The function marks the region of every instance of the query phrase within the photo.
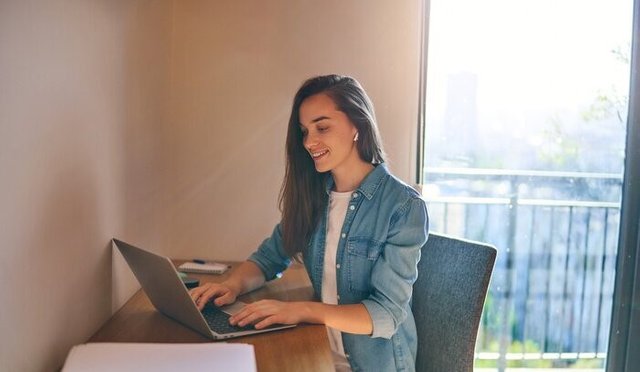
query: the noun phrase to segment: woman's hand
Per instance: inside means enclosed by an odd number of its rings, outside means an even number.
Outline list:
[[[255,324],[255,329],[261,329],[274,324],[296,324],[305,321],[305,317],[309,314],[310,310],[306,302],[285,302],[274,300],[262,300],[247,305],[241,310],[230,317],[230,324],[243,327],[249,324]]]
[[[226,283],[206,283],[201,286],[191,289],[189,293],[199,310],[203,309],[207,302],[213,299],[216,306],[221,306],[233,303],[235,301],[239,291],[235,289],[230,285]]]
[[[220,306],[231,304],[235,301],[237,296],[261,287],[265,282],[264,275],[259,267],[254,263],[250,261],[245,261],[231,271],[230,276],[221,283],[206,283],[189,291],[190,296],[201,311],[212,298],[215,305]]]

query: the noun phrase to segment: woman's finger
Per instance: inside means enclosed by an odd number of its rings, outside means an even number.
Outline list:
[[[255,328],[258,329],[262,329],[270,326],[274,324],[280,324],[285,322],[279,321],[277,314],[272,316],[267,317],[255,324]]]
[[[262,320],[265,317],[269,315],[267,314],[266,314],[261,311],[257,311],[249,314],[243,318],[239,320],[238,320],[237,324],[242,327],[247,326],[245,325],[253,324],[258,321]]]
[[[209,288],[210,284],[211,283],[206,283],[201,286],[199,286],[190,290],[189,293],[193,300],[196,301],[202,294],[204,292]]]
[[[252,324],[266,317],[278,314],[283,308],[282,303],[278,301],[264,300],[247,305],[239,312],[233,315],[230,321],[232,325],[236,323],[241,326],[248,324]]]
[[[211,287],[201,294],[201,295],[197,300],[196,302],[199,308],[202,310],[208,301],[215,296],[220,296],[218,295],[224,294],[227,289],[223,287],[217,286],[211,286]]]
[[[239,311],[231,316],[229,320],[232,325],[238,324],[239,325],[246,324],[248,319],[250,319],[258,310],[257,303],[253,303],[245,306]]]
[[[231,291],[227,291],[227,292],[218,297],[214,300],[214,304],[217,306],[221,306],[229,304],[234,303],[236,298],[235,296]]]
[[[229,319],[229,321],[231,325],[236,325],[239,321],[243,319],[251,313],[250,311],[247,311],[247,306],[246,306],[240,310],[232,315]]]

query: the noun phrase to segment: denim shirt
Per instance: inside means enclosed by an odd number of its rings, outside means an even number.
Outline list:
[[[344,349],[353,371],[414,371],[417,346],[417,337],[414,319],[410,307],[413,285],[417,277],[417,264],[420,258],[420,250],[427,240],[428,232],[428,219],[426,205],[415,190],[390,174],[383,163],[375,167],[353,193],[343,225],[337,249],[336,266],[338,304],[362,303],[368,311],[373,322],[373,331],[371,335],[342,334]],[[283,250],[280,223],[249,259],[260,267],[267,280],[274,279],[292,263]],[[316,296],[320,298],[322,281],[328,208],[325,208],[324,218],[320,222],[302,256]],[[328,175],[326,190],[328,194],[333,186],[333,179]]]

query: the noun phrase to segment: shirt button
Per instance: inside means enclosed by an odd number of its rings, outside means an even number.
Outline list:
[[[350,210],[354,210],[355,208],[354,204],[353,206],[352,204],[349,208]]]
[[[338,301],[340,300],[340,296],[338,294],[337,297],[336,297]]]
[[[350,357],[350,355],[345,353],[345,356],[348,360]]]
[[[359,196],[359,194],[358,193],[354,193],[353,196],[353,198],[358,198]]]
[[[337,264],[336,267],[338,269],[340,269],[340,264]]]
[[[343,238],[345,238],[346,237],[346,233],[342,233],[341,236]]]

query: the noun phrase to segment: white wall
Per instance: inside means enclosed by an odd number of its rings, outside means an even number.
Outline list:
[[[421,1],[356,0],[304,1],[275,0],[269,1],[177,1],[174,10],[174,46],[172,77],[173,113],[171,117],[172,172],[175,182],[171,182],[172,232],[171,247],[182,257],[196,256],[243,260],[271,230],[278,219],[277,198],[284,170],[284,139],[293,96],[303,80],[313,75],[335,73],[353,75],[362,83],[374,102],[380,127],[392,169],[401,178],[413,184],[415,168],[415,134],[417,122]]]
[[[111,237],[118,236],[149,245],[162,241],[160,200],[165,186],[162,164],[163,144],[160,128],[164,122],[169,68],[171,9],[170,1],[56,1],[0,1],[0,216],[0,371],[49,371],[60,367],[71,345],[84,342],[136,288],[136,283],[122,265],[112,266]]]
[[[71,345],[84,342],[138,287],[118,253],[113,255],[109,240],[115,236],[169,256],[243,260],[271,230],[278,219],[277,197],[284,170],[284,139],[292,96],[304,78],[332,72],[352,75],[359,79],[374,101],[392,170],[406,181],[413,182],[418,86],[420,0],[398,2],[383,0],[318,1],[304,0],[179,0],[76,0],[0,1],[0,236],[2,240],[0,259],[0,371],[45,371],[58,369]]]

